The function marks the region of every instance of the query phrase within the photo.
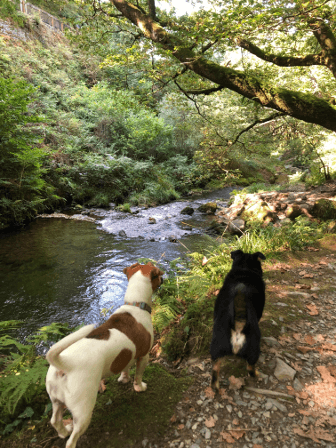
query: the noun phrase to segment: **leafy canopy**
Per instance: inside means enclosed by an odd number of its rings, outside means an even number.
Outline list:
[[[188,95],[209,95],[224,89],[232,90],[252,101],[292,117],[322,126],[332,131],[336,131],[335,86],[336,65],[335,2],[331,0],[288,1],[280,0],[264,2],[209,0],[210,9],[202,9],[188,16],[177,17],[174,11],[168,13],[153,6],[153,1],[110,0],[110,4],[105,2],[84,0],[87,16],[84,32],[95,39],[104,38],[109,33],[125,33],[129,38],[131,45],[128,54],[114,56],[115,63],[125,62],[134,67],[136,60],[140,61],[145,52],[152,55],[151,64],[142,63],[141,68],[163,87],[173,82]],[[305,82],[300,84],[301,77]]]

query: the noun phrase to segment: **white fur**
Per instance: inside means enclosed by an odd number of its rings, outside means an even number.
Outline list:
[[[66,444],[66,448],[75,448],[78,439],[86,430],[89,425],[101,379],[111,375],[110,367],[113,361],[123,348],[131,350],[132,354],[132,359],[121,374],[118,381],[124,383],[130,381],[129,370],[135,360],[136,347],[133,342],[123,333],[115,329],[110,330],[110,336],[108,340],[102,340],[85,337],[94,329],[94,325],[87,325],[76,332],[64,338],[51,347],[46,356],[50,364],[46,379],[46,388],[52,402],[53,408],[51,423],[58,432],[59,437],[65,438],[71,434]],[[150,279],[138,271],[130,278],[125,297],[125,302],[146,302],[150,307],[152,303],[151,297],[153,292]],[[153,329],[150,314],[146,311],[130,305],[123,305],[115,313],[129,312],[139,322],[144,326],[151,336],[151,348],[153,341]],[[138,392],[146,390],[146,384],[142,382],[142,376],[149,359],[149,353],[142,358],[137,360],[136,374],[134,380],[134,389]],[[73,418],[73,424],[64,426],[62,419],[64,405],[71,411]]]
[[[231,336],[232,352],[235,354],[237,354],[246,342],[246,338],[245,334],[244,334],[239,331],[232,331]]]

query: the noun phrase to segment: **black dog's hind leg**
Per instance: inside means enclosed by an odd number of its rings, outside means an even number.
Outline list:
[[[219,386],[219,382],[220,370],[221,366],[222,358],[218,358],[213,364],[212,376],[211,385],[212,389],[214,389],[218,391],[220,387]]]
[[[255,367],[255,364],[251,365],[252,364],[247,363],[247,369],[248,373],[251,377],[255,377],[257,374]]]

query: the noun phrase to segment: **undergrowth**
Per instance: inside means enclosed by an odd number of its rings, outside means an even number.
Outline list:
[[[226,243],[212,250],[189,254],[188,262],[179,261],[179,270],[173,269],[161,287],[155,302],[154,321],[155,330],[161,335],[162,350],[170,360],[176,360],[192,354],[208,354],[212,331],[213,317],[213,309],[216,297],[226,275],[230,269],[232,264],[230,252],[239,249],[251,253],[260,251],[265,254],[267,263],[267,258],[277,258],[282,252],[300,250],[312,244],[324,236],[327,230],[328,223],[319,224],[311,222],[304,217],[299,217],[294,222],[278,227],[269,226],[264,228],[256,224],[240,237],[234,237]]]
[[[6,435],[21,427],[23,423],[32,417],[36,418],[45,415],[49,409],[47,405],[48,399],[45,390],[45,378],[48,368],[48,364],[44,357],[37,354],[46,346],[57,341],[71,332],[67,325],[56,323],[43,327],[36,333],[26,338],[25,343],[21,343],[17,338],[13,336],[14,331],[20,326],[20,321],[10,321],[0,322],[0,349],[2,354],[0,361],[0,434]]]

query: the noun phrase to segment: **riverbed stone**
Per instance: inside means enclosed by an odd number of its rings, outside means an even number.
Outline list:
[[[245,229],[245,221],[242,219],[234,219],[234,220],[229,222],[228,225],[227,229],[229,233],[236,235],[241,235]]]
[[[209,203],[203,204],[199,207],[198,206],[198,211],[200,211],[202,213],[211,214],[215,214],[215,213],[217,209],[217,203],[215,202],[207,202]]]
[[[273,337],[262,337],[262,341],[263,341],[270,347],[279,347],[281,346],[279,342]]]
[[[186,207],[182,209],[180,213],[183,214],[188,215],[192,215],[194,212],[195,211],[193,207],[187,206]]]
[[[296,372],[295,370],[279,358],[276,358],[276,366],[275,370],[274,375],[279,381],[291,381],[294,379]]]

